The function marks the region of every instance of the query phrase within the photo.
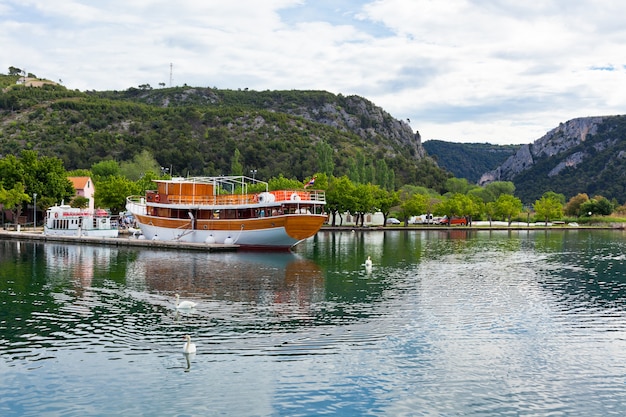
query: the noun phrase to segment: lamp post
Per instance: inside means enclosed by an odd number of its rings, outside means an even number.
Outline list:
[[[251,174],[254,182],[255,178],[255,177],[257,173],[257,169],[252,169],[254,170],[250,170],[250,171]]]
[[[33,193],[34,204],[33,205],[33,231],[37,230],[36,229],[36,203],[37,193]]]

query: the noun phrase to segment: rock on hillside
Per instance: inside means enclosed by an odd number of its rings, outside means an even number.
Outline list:
[[[516,154],[510,157],[499,167],[482,175],[479,181],[480,186],[495,181],[511,181],[519,174],[532,168],[539,159],[554,156],[566,152],[584,142],[589,135],[594,135],[606,117],[585,117],[571,120],[561,124],[533,143],[521,147]],[[574,166],[583,162],[584,154],[576,153],[569,156],[554,167],[550,175],[555,175],[566,167]]]
[[[217,106],[233,105],[288,114],[326,125],[339,130],[356,134],[366,141],[384,146],[387,154],[392,156],[399,151],[417,160],[426,156],[419,132],[413,132],[409,124],[403,120],[394,119],[390,114],[363,97],[353,95],[349,96],[337,95],[324,91],[282,91],[224,90],[194,87],[184,87],[169,89],[130,89],[125,92],[120,92],[120,97],[163,107],[173,107],[194,104],[210,107]]]
[[[419,132],[414,133],[409,125],[405,122],[394,118],[388,113],[364,98],[357,96],[346,96],[341,106],[336,102],[327,102],[314,107],[301,107],[287,112],[306,119],[325,124],[338,129],[355,133],[365,140],[372,141],[378,136],[386,137],[401,147],[408,147],[410,155],[419,159],[424,157],[425,153]],[[387,151],[393,151],[389,147]]]

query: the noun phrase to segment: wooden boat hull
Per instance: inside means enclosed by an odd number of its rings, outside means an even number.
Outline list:
[[[177,219],[135,214],[136,221],[146,239],[170,241],[170,240],[197,243],[229,243],[251,248],[287,249],[316,234],[328,217],[323,214],[307,214],[281,215],[263,218],[247,219],[201,220],[193,221],[186,219]]]

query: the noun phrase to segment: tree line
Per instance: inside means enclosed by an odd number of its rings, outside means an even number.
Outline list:
[[[624,207],[601,196],[589,197],[585,194],[578,194],[566,202],[564,195],[548,191],[531,205],[524,207],[521,200],[514,196],[515,187],[512,182],[495,182],[482,186],[470,184],[466,179],[448,178],[444,183],[443,192],[424,186],[406,185],[397,190],[393,189],[392,172],[381,164],[379,175],[358,173],[352,177],[331,175],[332,167],[327,165],[327,172],[318,171],[307,177],[299,178],[280,175],[267,179],[270,190],[285,189],[301,189],[314,177],[314,188],[325,191],[330,225],[341,226],[344,212],[355,216],[357,224],[363,225],[367,213],[382,212],[385,222],[391,216],[398,218],[407,226],[409,217],[425,214],[467,218],[469,225],[474,220],[504,220],[510,223],[521,216],[534,221],[546,221],[560,219],[565,215],[580,218],[626,212]],[[76,196],[69,176],[90,176],[95,186],[95,207],[109,209],[114,215],[125,210],[126,196],[143,195],[146,190],[155,189],[153,180],[172,178],[168,167],[161,167],[149,151],[140,152],[130,161],[119,162],[111,159],[99,162],[86,169],[66,171],[61,160],[54,157],[40,157],[35,151],[25,150],[19,156],[9,155],[0,160],[0,202],[15,220],[36,201],[36,210],[44,211],[51,206],[64,202],[76,207],[86,207],[88,203],[85,198]],[[236,151],[231,159],[231,171],[228,175],[248,175],[239,161],[240,153]],[[324,159],[327,150],[320,146],[319,158]]]

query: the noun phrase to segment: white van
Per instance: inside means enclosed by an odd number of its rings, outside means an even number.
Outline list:
[[[433,222],[433,218],[432,214],[423,214],[419,216],[414,216],[409,219],[408,222],[410,224],[432,224]]]

